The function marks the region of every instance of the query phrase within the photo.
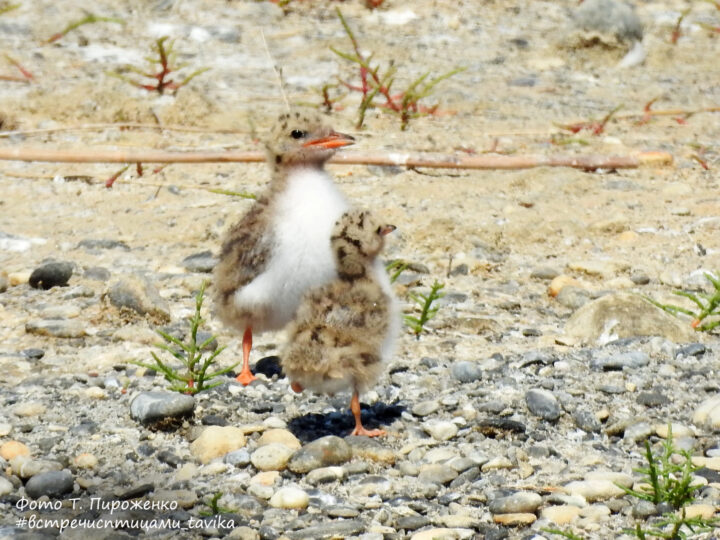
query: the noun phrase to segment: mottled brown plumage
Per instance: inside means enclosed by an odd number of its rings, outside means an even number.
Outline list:
[[[368,431],[363,428],[360,418],[358,395],[376,381],[380,375],[389,350],[388,341],[393,339],[395,310],[392,296],[387,287],[383,285],[384,269],[376,260],[384,244],[384,236],[395,227],[379,224],[367,211],[353,210],[345,213],[335,226],[330,242],[337,266],[338,278],[329,284],[309,292],[305,297],[290,328],[288,344],[281,355],[283,369],[297,391],[305,388],[318,392],[334,393],[349,388],[353,393],[351,408],[356,419],[356,427],[353,433],[374,436],[384,434],[381,430]]]
[[[293,317],[302,296],[308,289],[322,285],[335,277],[334,263],[326,241],[334,222],[349,206],[322,167],[338,148],[352,143],[352,137],[338,133],[323,124],[317,115],[292,112],[280,117],[266,145],[272,176],[266,192],[256,200],[241,220],[231,227],[223,241],[219,262],[215,270],[215,300],[218,317],[227,325],[243,332],[243,369],[237,380],[247,385],[253,378],[249,368],[249,355],[253,331],[277,330],[285,326]]]

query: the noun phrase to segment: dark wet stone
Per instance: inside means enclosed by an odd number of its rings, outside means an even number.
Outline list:
[[[493,438],[506,435],[508,433],[524,433],[526,429],[525,425],[516,421],[504,418],[489,418],[478,421],[478,427],[480,432],[489,437]]]
[[[184,460],[172,452],[167,450],[163,450],[157,453],[157,457],[158,461],[162,462],[175,468],[184,463]]]
[[[693,474],[699,476],[703,477],[707,479],[709,483],[720,483],[720,471],[718,471],[704,467],[695,471]]]
[[[129,246],[124,242],[115,240],[107,239],[83,239],[78,243],[78,247],[88,249],[114,249],[119,248],[128,251],[130,250]]]
[[[167,418],[174,418],[181,417],[192,414],[195,406],[195,400],[193,396],[172,392],[164,392],[156,391],[154,392],[144,392],[136,396],[133,400],[130,406],[131,417],[136,420],[143,423],[148,423],[158,421]]]
[[[213,256],[212,252],[208,250],[199,253],[193,254],[183,259],[182,264],[184,268],[190,272],[205,273],[211,273],[219,260]]]
[[[230,425],[229,424],[228,420],[224,417],[217,415],[212,414],[208,414],[203,417],[201,421],[203,425],[224,426]]]
[[[670,399],[665,395],[659,392],[643,392],[638,395],[637,400],[639,404],[651,407],[661,406],[670,403]]]
[[[677,348],[675,352],[675,357],[682,356],[694,356],[698,357],[704,355],[707,349],[705,345],[701,343],[691,343]]]
[[[72,491],[74,482],[72,474],[67,470],[51,471],[38,474],[29,479],[25,486],[25,491],[29,497],[36,499],[44,495],[53,498],[58,498]]]
[[[561,416],[561,409],[556,397],[552,393],[547,390],[541,389],[531,389],[526,393],[525,397],[528,408],[533,414],[549,421],[555,421]]]
[[[29,283],[32,288],[48,290],[56,286],[66,286],[73,273],[74,268],[74,264],[69,262],[60,261],[47,263],[35,269],[30,276]]]
[[[258,360],[253,369],[254,373],[261,373],[269,379],[272,379],[274,375],[280,378],[284,377],[281,366],[279,356],[268,356]]]
[[[120,493],[116,496],[118,500],[130,500],[140,498],[150,493],[155,490],[154,484],[148,483],[144,484],[141,484],[130,489],[126,491]]]

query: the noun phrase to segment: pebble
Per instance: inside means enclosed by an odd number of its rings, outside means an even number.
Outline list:
[[[79,242],[77,247],[90,250],[109,249],[121,249],[127,251],[131,249],[125,242],[112,239],[84,239]]]
[[[4,271],[0,271],[0,293],[2,293],[6,292],[10,285],[9,277],[8,276],[7,272]]]
[[[587,32],[595,32],[613,37],[621,42],[641,41],[643,37],[643,26],[632,4],[617,0],[587,0],[572,11],[573,22],[581,29]]]
[[[627,293],[616,293],[603,296],[586,304],[575,312],[565,324],[565,334],[588,343],[605,342],[615,339],[642,336],[660,336],[676,343],[685,343],[693,340],[693,332],[687,324],[658,308],[638,295]]]
[[[630,441],[635,443],[644,441],[653,434],[654,430],[653,426],[649,422],[641,421],[632,424],[626,427],[624,431],[623,440]]]
[[[712,519],[715,515],[716,511],[716,506],[712,504],[704,504],[690,504],[685,507],[685,515],[687,519],[692,519],[698,517],[703,519],[708,520]]]
[[[580,495],[590,502],[606,500],[615,497],[623,496],[625,492],[617,486],[613,481],[605,479],[598,479],[594,480],[590,480],[574,481],[569,483],[564,486],[565,491],[572,495]]]
[[[434,400],[428,400],[419,402],[412,407],[412,413],[416,416],[422,417],[430,415],[434,413],[440,409],[440,405],[438,401]]]
[[[693,414],[692,420],[695,425],[714,430],[716,429],[720,429],[720,394],[719,394],[706,399],[698,406]]]
[[[86,336],[86,330],[81,321],[74,319],[67,320],[61,319],[38,319],[29,321],[25,325],[25,331],[30,334],[62,338],[79,338]]]
[[[12,424],[4,422],[0,422],[0,437],[4,437],[8,435],[12,432],[13,428]]]
[[[663,439],[667,439],[671,429],[673,439],[676,439],[688,437],[694,437],[695,435],[694,431],[688,426],[677,423],[665,423],[663,424],[655,424],[654,429],[656,434]]]
[[[652,516],[658,515],[658,509],[656,505],[650,501],[644,500],[638,500],[634,505],[632,509],[632,513],[633,517],[638,518],[645,519]]]
[[[167,301],[161,297],[157,289],[147,277],[135,274],[117,279],[110,284],[105,295],[111,304],[120,309],[125,308],[133,311],[141,315],[148,315],[158,322],[170,322],[170,310]]]
[[[526,393],[525,398],[528,408],[531,413],[548,421],[555,421],[561,416],[561,409],[556,397],[549,390],[539,389],[531,389]]]
[[[345,477],[345,472],[342,467],[334,466],[329,467],[324,467],[313,470],[306,474],[305,480],[312,485],[327,483],[336,481],[340,481]]]
[[[15,440],[11,440],[4,443],[0,446],[0,457],[7,461],[11,461],[13,459],[18,456],[29,456],[31,452],[29,448],[23,443]]]
[[[0,498],[13,492],[14,486],[11,482],[2,476],[0,476]]]
[[[481,466],[481,470],[484,472],[497,469],[510,469],[515,468],[513,464],[507,457],[503,456],[496,456],[485,463]]]
[[[217,265],[218,259],[214,257],[211,251],[204,251],[199,253],[193,254],[184,258],[182,262],[183,267],[189,272],[206,273],[211,273],[216,265]]]
[[[534,513],[542,503],[542,498],[539,494],[531,492],[519,492],[509,496],[501,497],[492,500],[489,505],[489,509],[491,513],[496,514],[529,513]]]
[[[540,514],[541,517],[548,520],[557,525],[564,525],[572,522],[578,518],[581,509],[577,506],[567,505],[559,505],[557,506],[551,506],[543,508]]]
[[[42,496],[47,496],[51,498],[58,498],[73,491],[74,479],[71,473],[67,470],[60,471],[51,471],[38,474],[29,479],[25,486],[25,491],[29,497],[36,499]]]
[[[410,540],[463,540],[474,536],[474,531],[471,529],[436,528],[435,528],[423,530],[414,534],[410,538]]]
[[[98,458],[91,453],[83,453],[78,455],[73,459],[74,463],[78,468],[85,469],[93,469],[97,467],[98,463]]]
[[[693,356],[698,357],[703,355],[706,353],[707,349],[705,345],[701,343],[691,343],[677,348],[675,352],[675,357],[682,356],[688,357]]]
[[[591,368],[604,371],[610,371],[628,369],[636,369],[648,365],[650,361],[649,356],[645,353],[641,351],[627,351],[605,356],[593,357],[590,363]]]
[[[63,469],[63,467],[59,462],[55,461],[40,459],[34,459],[29,456],[17,456],[10,461],[13,473],[20,478],[27,479],[39,474],[51,471],[57,471]]]
[[[570,286],[576,287],[581,289],[584,287],[582,283],[576,279],[564,274],[561,274],[552,279],[552,280],[548,287],[548,295],[552,297],[556,297],[559,295],[563,288]]]
[[[602,425],[596,415],[588,410],[579,408],[572,412],[573,422],[581,429],[589,433],[599,433]]]
[[[353,486],[353,494],[365,497],[368,497],[376,495],[386,495],[391,489],[392,485],[389,479],[382,476],[370,475],[362,479],[357,485]]]
[[[228,464],[237,467],[244,467],[251,463],[251,458],[250,454],[247,449],[241,447],[241,449],[229,452],[225,455],[224,460]]]
[[[426,482],[443,485],[449,483],[457,478],[458,472],[447,466],[442,464],[425,464],[420,466],[419,471],[418,479],[424,482]]]
[[[194,397],[189,395],[173,392],[151,391],[153,392],[143,392],[137,395],[132,401],[130,405],[130,409],[131,417],[137,421],[143,423],[150,423],[159,421],[168,418],[177,418],[186,416],[192,414],[196,402]]]
[[[303,490],[296,487],[289,486],[281,488],[270,498],[269,503],[273,508],[294,509],[301,510],[306,508],[309,503],[309,495]]]
[[[291,456],[295,451],[281,443],[271,442],[258,447],[251,455],[251,463],[258,469],[262,471],[280,471],[285,469]]]
[[[365,530],[365,523],[361,520],[348,519],[350,520],[337,520],[324,523],[320,525],[313,526],[293,531],[286,532],[285,536],[293,540],[336,538],[344,538],[353,537]]]
[[[356,436],[349,436],[344,439],[351,448],[353,458],[370,461],[391,466],[394,465],[396,458],[395,452],[390,448],[381,444],[378,440],[366,437]]]
[[[482,370],[476,362],[464,361],[454,362],[451,368],[451,375],[457,380],[463,383],[469,383],[482,379]]]
[[[209,426],[204,429],[202,433],[190,446],[190,452],[205,465],[214,459],[245,446],[246,440],[243,430],[233,426]]]
[[[543,280],[551,280],[560,275],[560,271],[556,268],[547,266],[541,266],[533,269],[530,275],[531,278]]]
[[[60,261],[47,263],[35,269],[31,274],[28,281],[31,287],[36,289],[40,288],[47,290],[57,286],[63,287],[67,285],[69,280],[73,273],[74,265],[69,262]]]
[[[348,461],[352,458],[352,450],[349,444],[339,437],[330,435],[315,440],[307,444],[292,455],[288,464],[288,469],[295,473],[302,474],[321,467],[325,467],[333,465],[340,465]]]
[[[572,310],[576,310],[586,304],[591,300],[591,296],[590,292],[583,288],[571,285],[566,285],[557,294],[556,299],[558,303]]]
[[[457,424],[449,421],[439,420],[431,420],[422,423],[423,429],[436,440],[441,441],[446,441],[455,437],[459,431]]]
[[[16,416],[23,417],[30,417],[37,416],[41,415],[45,413],[47,409],[45,405],[39,402],[31,401],[33,402],[28,402],[22,403],[13,407],[12,411]]]
[[[257,445],[261,446],[273,443],[278,443],[294,451],[300,449],[302,445],[298,438],[291,432],[285,429],[279,429],[269,429],[264,432],[257,441]]]
[[[534,513],[511,513],[509,514],[497,514],[493,515],[493,521],[499,524],[511,527],[525,526],[530,525],[536,521],[537,517]]]

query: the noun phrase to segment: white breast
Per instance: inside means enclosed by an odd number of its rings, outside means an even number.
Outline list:
[[[283,328],[293,318],[302,297],[308,289],[322,286],[336,277],[335,263],[330,246],[330,236],[335,223],[350,205],[325,172],[312,169],[298,169],[290,173],[286,190],[278,198],[273,224],[276,241],[267,270],[246,286],[236,293],[235,301],[239,306],[264,305],[267,310],[267,321],[256,330]]]

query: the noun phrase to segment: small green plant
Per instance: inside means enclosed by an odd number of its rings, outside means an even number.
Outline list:
[[[70,23],[61,31],[54,34],[44,42],[48,44],[59,40],[65,36],[70,32],[84,25],[102,22],[109,22],[121,24],[125,24],[125,21],[119,18],[98,16],[91,13],[86,12],[86,16],[81,19]]]
[[[445,295],[441,291],[445,285],[435,280],[428,294],[410,292],[409,297],[415,303],[416,307],[420,312],[419,316],[405,315],[404,320],[418,339],[421,334],[425,329],[426,323],[436,316],[440,306],[432,305]]]
[[[569,531],[564,531],[557,529],[542,529],[542,531],[551,534],[557,535],[570,540],[583,540],[583,537],[576,535]]]
[[[390,282],[395,283],[402,273],[404,271],[409,268],[409,264],[405,261],[400,259],[396,259],[387,263],[385,267],[389,275]]]
[[[201,68],[192,72],[179,82],[173,80],[170,75],[184,68],[187,64],[175,64],[176,54],[173,48],[174,43],[167,35],[156,40],[152,47],[154,55],[144,58],[150,67],[143,69],[130,65],[126,69],[151,81],[151,82],[135,79],[118,72],[108,72],[108,75],[116,77],[138,88],[156,92],[161,95],[169,91],[172,96],[182,87],[186,85],[194,78],[208,70],[210,68]]]
[[[165,332],[157,329],[157,333],[166,341],[156,345],[159,349],[168,352],[184,366],[185,370],[181,372],[174,367],[167,364],[151,351],[154,363],[133,362],[141,366],[158,371],[171,383],[170,389],[188,394],[193,394],[210,389],[223,383],[221,382],[207,383],[212,379],[225,374],[233,370],[237,364],[215,371],[208,371],[216,362],[217,357],[226,347],[219,347],[212,351],[204,351],[216,337],[212,335],[200,344],[197,340],[198,329],[203,322],[201,313],[206,285],[205,281],[196,295],[195,312],[190,322],[191,326],[189,339],[185,342]]]
[[[0,2],[0,15],[2,15],[9,12],[19,8],[22,4],[18,3]]]
[[[211,511],[200,511],[199,514],[206,517],[212,516],[225,513],[232,513],[232,510],[227,508],[221,507],[218,504],[219,499],[222,497],[223,493],[221,492],[217,492],[212,496],[210,500],[204,503]]]
[[[634,535],[641,540],[652,538],[662,538],[674,540],[688,538],[684,528],[689,529],[693,534],[709,530],[719,523],[716,519],[708,520],[701,517],[687,518],[685,507],[695,501],[695,494],[703,485],[693,483],[693,475],[700,467],[693,464],[691,454],[685,450],[678,450],[674,445],[671,425],[668,425],[668,434],[659,455],[653,454],[649,442],[645,440],[645,459],[648,465],[634,470],[644,475],[644,486],[636,490],[616,484],[630,496],[656,504],[667,503],[675,510],[664,514],[662,518],[654,523],[652,528],[645,529],[638,523],[634,529],[628,529],[623,532]],[[680,459],[674,459],[678,455]]]
[[[667,312],[673,315],[683,314],[692,317],[691,327],[699,331],[710,332],[720,325],[720,272],[716,272],[715,276],[709,273],[704,274],[706,278],[713,286],[714,292],[710,294],[704,293],[694,293],[683,291],[674,291],[674,294],[680,296],[687,298],[693,302],[697,307],[696,311],[672,304],[663,304],[652,299],[647,296],[643,296],[653,304]],[[707,322],[702,322],[707,319]]]
[[[353,48],[353,53],[346,53],[330,47],[331,51],[340,57],[358,66],[359,72],[360,84],[351,84],[341,79],[340,84],[351,91],[363,94],[358,110],[357,128],[363,127],[367,110],[371,108],[384,108],[399,116],[402,130],[406,130],[411,119],[436,113],[438,105],[426,106],[418,102],[423,99],[429,97],[439,83],[466,69],[456,68],[431,80],[429,71],[416,79],[402,92],[394,93],[392,87],[396,77],[397,69],[391,60],[385,73],[380,73],[380,65],[372,65],[372,55],[363,55],[357,39],[338,7],[336,12]],[[338,86],[326,85],[322,88],[323,104],[328,111],[333,109],[336,99],[331,98],[330,90]]]

